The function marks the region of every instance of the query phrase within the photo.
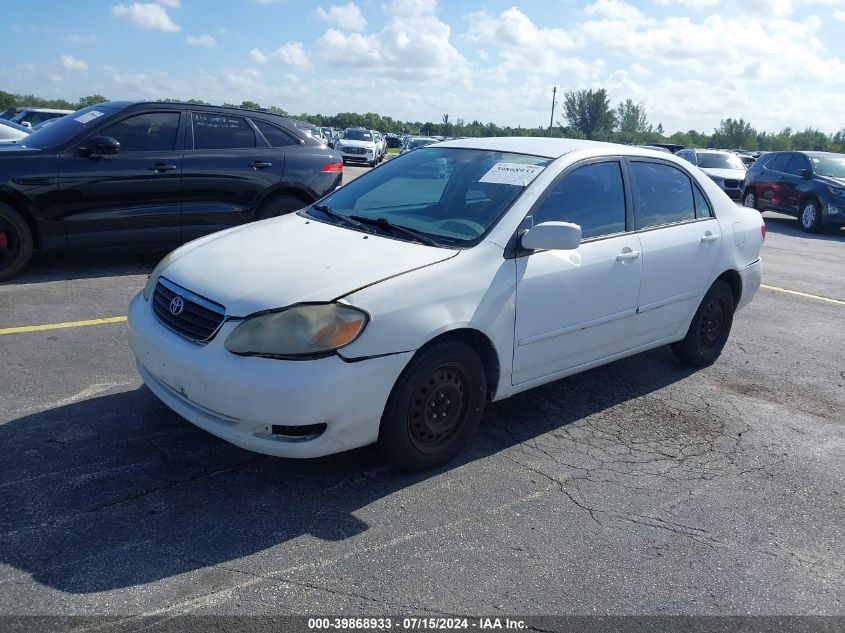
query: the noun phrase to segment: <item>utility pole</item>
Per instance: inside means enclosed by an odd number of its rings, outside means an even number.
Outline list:
[[[552,134],[552,130],[556,100],[556,86],[553,86],[553,94],[551,114],[548,135],[551,136]]]

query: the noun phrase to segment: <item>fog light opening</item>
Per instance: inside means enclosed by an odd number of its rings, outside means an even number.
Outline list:
[[[270,428],[271,435],[283,439],[287,439],[295,441],[303,441],[315,439],[324,433],[327,428],[327,424],[323,423],[316,424],[292,426],[282,425],[272,425]]]

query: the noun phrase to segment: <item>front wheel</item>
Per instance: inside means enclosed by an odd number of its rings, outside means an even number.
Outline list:
[[[376,159],[371,160],[373,161],[369,161],[368,165],[372,168],[375,167],[377,162]]]
[[[403,371],[393,388],[385,408],[380,427],[378,442],[381,449],[388,459],[403,469],[417,471],[433,468],[449,461],[465,446],[478,428],[485,406],[486,380],[483,364],[473,349],[458,341],[442,341],[420,351]]]
[[[0,203],[0,281],[7,280],[19,272],[31,259],[33,248],[33,238],[31,230],[25,220],[10,206]]]
[[[809,199],[802,205],[799,216],[799,220],[802,230],[809,233],[818,233],[821,228],[821,211],[820,204],[814,199]]]
[[[676,357],[686,364],[694,366],[708,366],[718,359],[730,333],[735,307],[733,292],[728,284],[718,279],[707,292],[693,318],[685,338],[672,344],[671,348]]]

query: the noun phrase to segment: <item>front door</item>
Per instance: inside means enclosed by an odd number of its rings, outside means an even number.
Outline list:
[[[636,310],[642,267],[641,247],[637,233],[627,231],[626,197],[620,160],[606,160],[579,166],[566,173],[546,192],[532,212],[534,225],[547,221],[564,221],[579,224],[582,229],[582,243],[578,249],[567,251],[537,251],[517,258],[517,280],[513,375],[513,384],[517,385],[570,369],[626,350],[629,346]]]
[[[59,156],[58,167],[60,195],[59,215],[63,218],[69,246],[100,245],[117,245],[143,243],[172,243],[178,241],[180,233],[182,150],[180,112],[172,110],[131,115],[98,132],[97,135],[108,136],[120,141],[120,151],[115,155],[92,157],[77,148]]]

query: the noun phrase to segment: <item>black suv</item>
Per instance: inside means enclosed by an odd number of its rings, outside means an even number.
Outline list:
[[[285,117],[259,111],[196,105],[146,102],[108,102],[79,110],[11,145],[0,145],[0,280],[9,278],[26,265],[34,248],[48,248],[181,243],[230,226],[291,212],[310,204],[341,184],[342,160],[336,152],[300,130]]]
[[[796,215],[804,231],[814,233],[820,231],[824,225],[845,225],[845,155],[832,153],[785,151],[764,154],[748,169],[743,197],[743,205],[764,211],[768,209]]]

